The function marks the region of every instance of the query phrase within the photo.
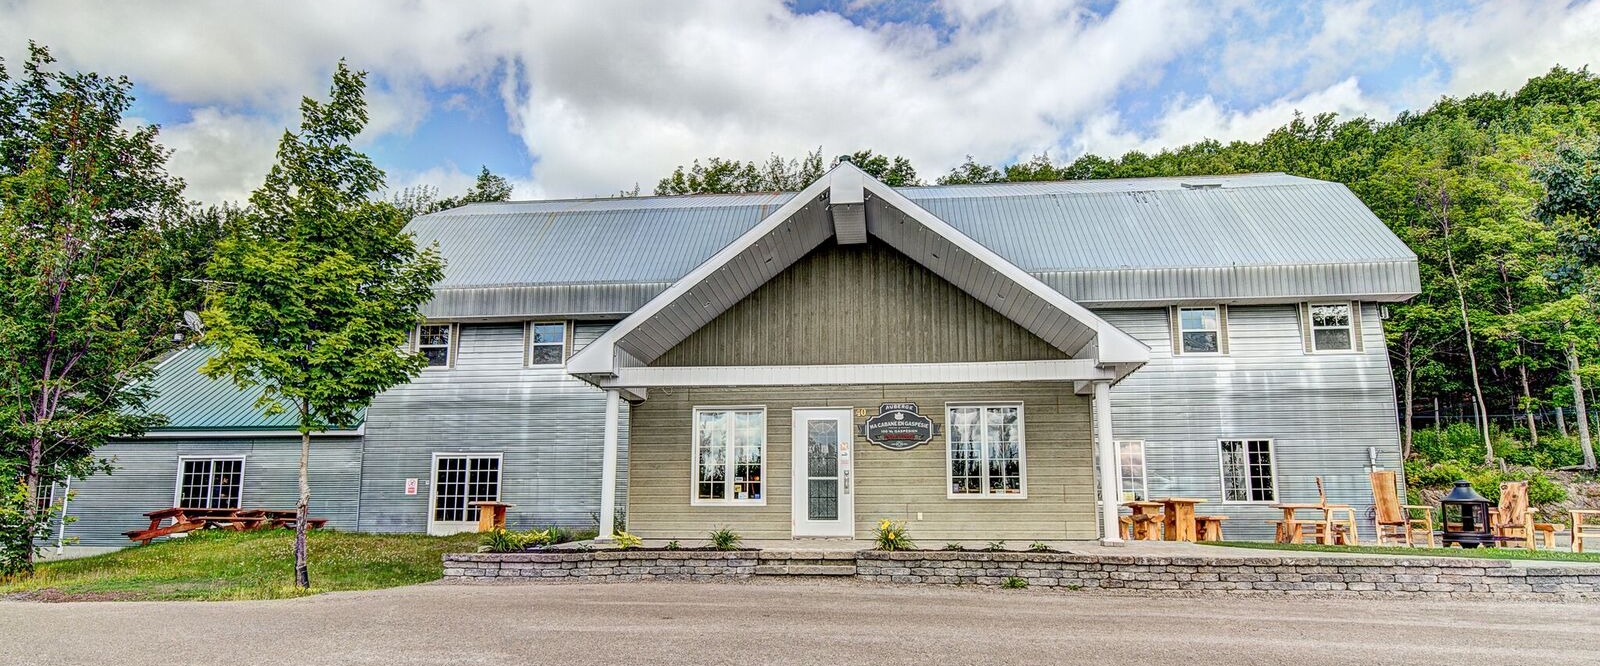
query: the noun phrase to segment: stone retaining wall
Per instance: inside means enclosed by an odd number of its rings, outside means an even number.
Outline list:
[[[737,581],[759,576],[841,576],[876,583],[999,586],[1012,576],[1027,581],[1029,588],[1156,593],[1160,592],[1342,596],[1399,596],[1463,598],[1600,599],[1600,567],[1518,566],[1506,561],[1457,558],[1258,557],[1166,557],[923,551],[902,552],[710,551],[595,551],[582,552],[444,555],[446,581],[598,582],[655,580]]]

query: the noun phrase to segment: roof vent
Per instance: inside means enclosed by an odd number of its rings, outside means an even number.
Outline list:
[[[1180,183],[1183,188],[1190,190],[1209,190],[1222,188],[1222,183],[1218,182],[1219,183]]]

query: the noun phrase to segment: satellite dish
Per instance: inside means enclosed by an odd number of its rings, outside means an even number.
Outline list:
[[[203,325],[200,317],[196,312],[185,310],[182,315],[184,322],[184,326],[198,333],[203,331]]]

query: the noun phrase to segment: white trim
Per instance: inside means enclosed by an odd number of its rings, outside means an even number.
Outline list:
[[[185,462],[192,460],[206,460],[210,461],[227,460],[240,460],[239,485],[238,508],[243,508],[245,504],[245,473],[247,465],[247,454],[224,454],[222,455],[179,455],[177,459],[177,467],[174,488],[172,507],[179,507],[182,493]]]
[[[855,456],[853,435],[854,409],[849,407],[807,407],[791,409],[791,493],[792,537],[853,537],[855,529],[853,463]],[[836,462],[838,477],[837,517],[833,520],[813,520],[809,518],[809,451],[801,425],[806,420],[838,420],[840,427],[840,443]]]
[[[1121,455],[1124,445],[1137,445],[1139,450],[1139,480],[1145,497],[1137,499],[1148,500],[1150,493],[1148,478],[1145,441],[1140,439],[1131,439],[1129,440],[1114,440],[1114,446],[1117,457],[1117,497],[1123,501],[1128,501],[1127,492],[1123,485],[1122,464]]]
[[[768,439],[768,411],[766,405],[697,405],[692,408],[690,429],[691,444],[689,497],[691,506],[722,507],[765,506],[770,495],[771,484],[768,472]],[[760,476],[762,490],[760,499],[733,499],[733,451],[736,435],[732,430],[735,420],[730,413],[741,411],[758,411],[761,417]],[[727,454],[724,460],[724,477],[722,482],[725,486],[723,499],[703,499],[698,496],[699,476],[700,442],[698,426],[700,421],[699,416],[703,412],[729,412],[729,436],[727,442]]]
[[[435,517],[438,487],[438,463],[441,458],[493,458],[499,461],[496,468],[497,480],[495,501],[500,501],[504,495],[505,471],[504,452],[452,451],[435,451],[431,453],[428,481],[430,491],[426,509],[427,513],[426,534],[433,536],[444,536],[476,530],[478,521],[475,517],[465,521],[436,521]],[[468,516],[471,516],[471,507],[465,507]]]
[[[650,320],[673,307],[705,308],[704,303],[681,303],[688,294],[748,251],[757,247],[808,206],[819,205],[822,194],[834,188],[863,188],[987,268],[1055,310],[1093,331],[1086,344],[1077,349],[1063,349],[1070,355],[1111,370],[1115,381],[1148,361],[1150,348],[1071,300],[887,186],[847,162],[836,166],[746,232],[570,358],[568,372],[603,387],[605,379],[651,359],[635,359],[616,345]],[[716,299],[731,307],[739,294],[723,294]],[[787,264],[762,269],[775,275],[787,268]],[[656,348],[672,340],[657,340]],[[613,386],[648,385],[628,383]],[[799,383],[828,383],[821,381]]]
[[[1356,305],[1350,301],[1313,302],[1308,300],[1306,311],[1309,348],[1313,354],[1344,354],[1357,353],[1357,337],[1359,331],[1355,330],[1355,324],[1356,316],[1355,311]],[[1316,334],[1318,330],[1338,330],[1342,327],[1332,326],[1326,326],[1318,327],[1315,322],[1315,307],[1341,306],[1346,308],[1346,314],[1347,324],[1343,327],[1349,334],[1349,347],[1345,349],[1318,349]]]
[[[944,475],[944,482],[947,498],[953,500],[996,500],[1003,501],[1026,500],[1028,496],[1025,405],[1023,401],[954,401],[944,403],[944,417],[946,437]],[[986,442],[979,443],[983,453],[981,493],[956,493],[952,490],[951,455],[953,430],[951,426],[950,413],[952,409],[964,407],[984,409],[988,408],[1015,407],[1017,411],[1017,436],[1019,452],[1019,493],[991,493],[988,484],[988,458]],[[980,415],[980,432],[986,432]]]
[[[1222,308],[1218,305],[1197,305],[1193,306],[1176,306],[1178,339],[1176,340],[1178,356],[1222,356],[1225,345],[1223,340],[1224,330],[1222,322]],[[1212,351],[1192,351],[1186,348],[1183,336],[1185,332],[1211,332],[1216,334],[1216,349]],[[1216,323],[1215,328],[1209,329],[1198,329],[1188,330],[1183,327],[1182,315],[1186,311],[1201,311],[1210,310]]]
[[[593,382],[601,388],[747,386],[852,385],[869,384],[1058,381],[1085,381],[1114,379],[1115,370],[1096,367],[1093,360],[1066,359],[1025,361],[900,364],[661,367],[625,367],[616,369],[615,376],[595,378]]]
[[[1232,437],[1216,439],[1217,444],[1220,498],[1223,504],[1238,505],[1269,505],[1281,503],[1279,493],[1280,487],[1277,475],[1276,452],[1275,439],[1263,437]],[[1253,442],[1266,442],[1268,449],[1268,459],[1271,470],[1271,477],[1273,498],[1269,500],[1229,500],[1226,476],[1227,472],[1223,458],[1222,445],[1226,442],[1239,442],[1244,445],[1246,493],[1250,495],[1253,488],[1250,484],[1248,443]]]

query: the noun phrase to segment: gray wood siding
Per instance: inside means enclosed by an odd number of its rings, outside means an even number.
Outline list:
[[[1088,400],[1073,394],[1070,384],[990,384],[784,387],[653,390],[648,401],[632,409],[630,464],[633,471],[628,498],[630,531],[643,537],[700,540],[713,528],[728,527],[751,539],[785,539],[791,537],[791,409],[811,407],[843,407],[876,409],[881,402],[913,401],[942,426],[946,402],[1021,402],[1024,406],[1027,499],[948,499],[945,436],[909,451],[890,451],[855,438],[855,535],[867,539],[879,519],[906,520],[912,536],[925,548],[935,548],[949,540],[1011,539],[1025,545],[1033,539],[1090,539],[1096,536]],[[765,506],[691,506],[692,414],[694,406],[763,405],[767,408],[767,502]]]
[[[900,253],[875,240],[866,244],[841,246],[829,241],[678,344],[653,363],[662,366],[691,366],[902,363],[1060,359],[1067,355]]]
[[[181,456],[245,456],[241,502],[247,508],[293,509],[298,500],[298,466],[300,446],[299,437],[262,437],[247,439],[146,439],[114,442],[100,449],[99,454],[113,461],[115,472],[73,481],[74,496],[67,509],[77,520],[67,525],[67,537],[78,537],[82,546],[123,546],[131,544],[121,532],[149,526],[144,513],[173,506]],[[330,519],[330,528],[356,530],[361,452],[360,437],[321,437],[313,439],[309,470],[312,489],[311,515]]]
[[[1322,476],[1331,502],[1354,505],[1362,518],[1373,502],[1368,477],[1370,447],[1375,447],[1380,468],[1400,470],[1399,434],[1392,383],[1380,319],[1375,304],[1363,304],[1359,323],[1363,352],[1306,354],[1295,304],[1235,307],[1228,308],[1229,355],[1173,355],[1167,309],[1111,309],[1096,312],[1152,348],[1151,361],[1112,390],[1114,435],[1119,440],[1145,440],[1147,476],[1151,495],[1197,496],[1211,500],[1199,508],[1201,513],[1229,515],[1224,531],[1229,539],[1271,539],[1272,528],[1266,521],[1280,518],[1282,513],[1263,505],[1222,503],[1219,438],[1273,439],[1278,501],[1313,502],[1317,500],[1315,477]],[[1364,523],[1362,538],[1372,538],[1370,523]]]
[[[452,368],[429,369],[410,383],[379,395],[367,412],[366,447],[362,477],[363,503],[361,530],[375,532],[418,532],[427,530],[432,460],[434,452],[502,452],[501,500],[518,505],[509,511],[508,522],[517,529],[557,523],[577,527],[591,526],[599,506],[599,484],[604,416],[604,392],[568,375],[562,366],[524,367],[523,324],[462,324],[456,362]],[[608,328],[610,323],[579,322],[575,327],[574,346],[580,348]],[[406,478],[420,479],[416,496],[404,495]],[[625,479],[626,444],[623,440],[621,478]],[[625,492],[625,484],[619,482],[619,497]],[[627,429],[626,413],[620,427]]]

